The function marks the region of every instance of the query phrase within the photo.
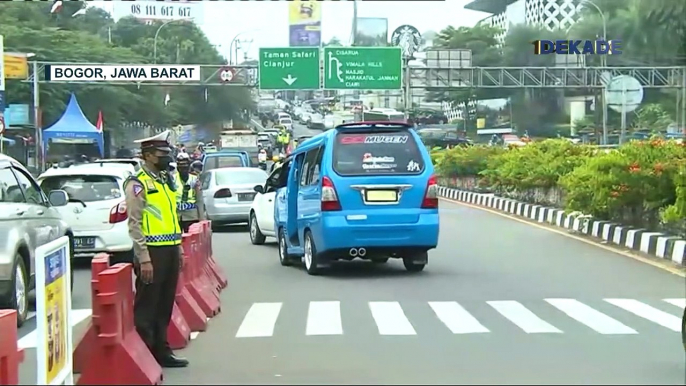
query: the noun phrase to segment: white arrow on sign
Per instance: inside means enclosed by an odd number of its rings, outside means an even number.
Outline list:
[[[297,79],[297,78],[292,77],[290,73],[286,78],[282,78],[287,84],[287,85],[291,86]]]

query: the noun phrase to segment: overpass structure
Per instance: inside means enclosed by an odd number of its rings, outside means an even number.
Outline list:
[[[553,88],[584,89],[603,88],[606,80],[619,75],[626,75],[634,77],[646,88],[686,88],[686,67],[669,67],[466,67],[462,68],[410,67],[410,88],[447,91],[464,88]],[[201,65],[201,81],[159,82],[139,82],[117,81],[97,82],[115,85],[158,86],[253,87],[259,88],[258,65]],[[113,63],[76,63],[54,62],[33,62],[33,72],[27,81],[36,84],[47,82],[42,74],[44,65],[117,65]],[[228,83],[220,78],[221,71],[229,67],[234,71],[234,79]],[[91,84],[95,82],[85,81],[77,82],[71,81],[70,84]]]

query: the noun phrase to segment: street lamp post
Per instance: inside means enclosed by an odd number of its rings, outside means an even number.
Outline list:
[[[153,60],[154,64],[156,64],[157,54],[157,39],[160,32],[162,28],[169,24],[176,22],[184,22],[190,20],[188,19],[174,19],[166,22],[159,26],[154,36],[153,49]]]
[[[230,43],[229,50],[229,64],[232,65],[237,65],[238,63],[238,53],[237,55],[238,48],[236,42],[237,44],[237,39],[242,35],[248,33],[259,31],[261,29],[252,29],[250,30],[242,31],[235,35],[233,38]],[[236,52],[236,63],[234,63],[234,49]]]
[[[602,114],[603,143],[605,146],[608,142],[607,117],[607,102],[605,94],[606,94],[606,85],[609,79],[601,80],[604,84],[601,97],[603,113]],[[591,0],[581,0],[581,4],[589,5],[597,11],[601,19],[602,25],[602,38],[606,45],[607,43],[607,28],[606,19],[604,14],[600,7]],[[601,67],[606,68],[607,66],[606,59],[606,55],[601,55],[600,59],[601,61]]]

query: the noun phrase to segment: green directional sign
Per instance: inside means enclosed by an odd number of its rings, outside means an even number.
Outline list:
[[[334,48],[324,48],[324,88],[333,90],[352,89],[381,90],[393,90],[401,88],[402,63],[401,56],[401,49],[397,47],[338,47]]]
[[[290,48],[260,48],[259,53],[259,88],[266,90],[303,90],[320,89],[319,71],[320,63],[319,47],[292,47]]]

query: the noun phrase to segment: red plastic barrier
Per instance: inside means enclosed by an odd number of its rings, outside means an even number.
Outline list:
[[[24,359],[24,350],[18,349],[17,344],[18,339],[17,334],[17,316],[15,310],[0,310],[0,331],[3,331],[0,335],[0,385],[15,385],[19,384],[19,365]]]
[[[175,300],[176,305],[187,323],[191,331],[196,332],[205,331],[207,327],[207,318],[204,312],[190,293],[186,288],[185,283],[186,283],[185,276],[189,274],[189,267],[192,261],[187,253],[184,257],[184,267],[179,276]]]
[[[99,311],[97,342],[90,353],[77,384],[82,385],[125,385],[129,384],[144,385],[156,385],[162,383],[162,369],[136,331],[133,322],[132,285],[132,266],[128,264],[117,264],[98,274],[98,286],[99,292],[96,297]]]
[[[170,322],[167,328],[167,341],[171,349],[181,349],[186,347],[190,340],[191,330],[175,301],[173,308]]]
[[[91,319],[88,324],[86,332],[79,341],[73,355],[73,367],[74,373],[81,373],[85,363],[87,363],[88,359],[92,350],[97,343],[97,338],[99,322],[99,315],[97,298],[98,290],[98,275],[102,272],[109,268],[109,254],[102,253],[93,257],[91,264],[91,284],[92,312]]]
[[[221,287],[221,289],[228,287],[228,282],[227,277],[222,268],[218,265],[214,259],[213,255],[212,240],[212,233],[211,222],[206,220],[201,222],[206,239],[206,245],[207,249],[209,266],[215,278]]]
[[[185,287],[208,318],[217,314],[220,310],[220,306],[218,296],[215,296],[211,291],[210,285],[203,273],[203,263],[199,254],[199,233],[197,231],[183,235],[183,246],[184,252],[189,258],[189,263],[185,267],[187,270],[184,276],[185,282]]]
[[[207,234],[203,225],[203,223],[196,223],[191,226],[188,233],[197,234],[198,240],[197,248],[198,260],[198,264],[200,268],[200,272],[203,277],[203,281],[207,283],[211,289],[212,294],[216,296],[219,300],[219,294],[221,287],[215,277],[209,266],[208,257],[208,251],[209,247],[207,241]]]

